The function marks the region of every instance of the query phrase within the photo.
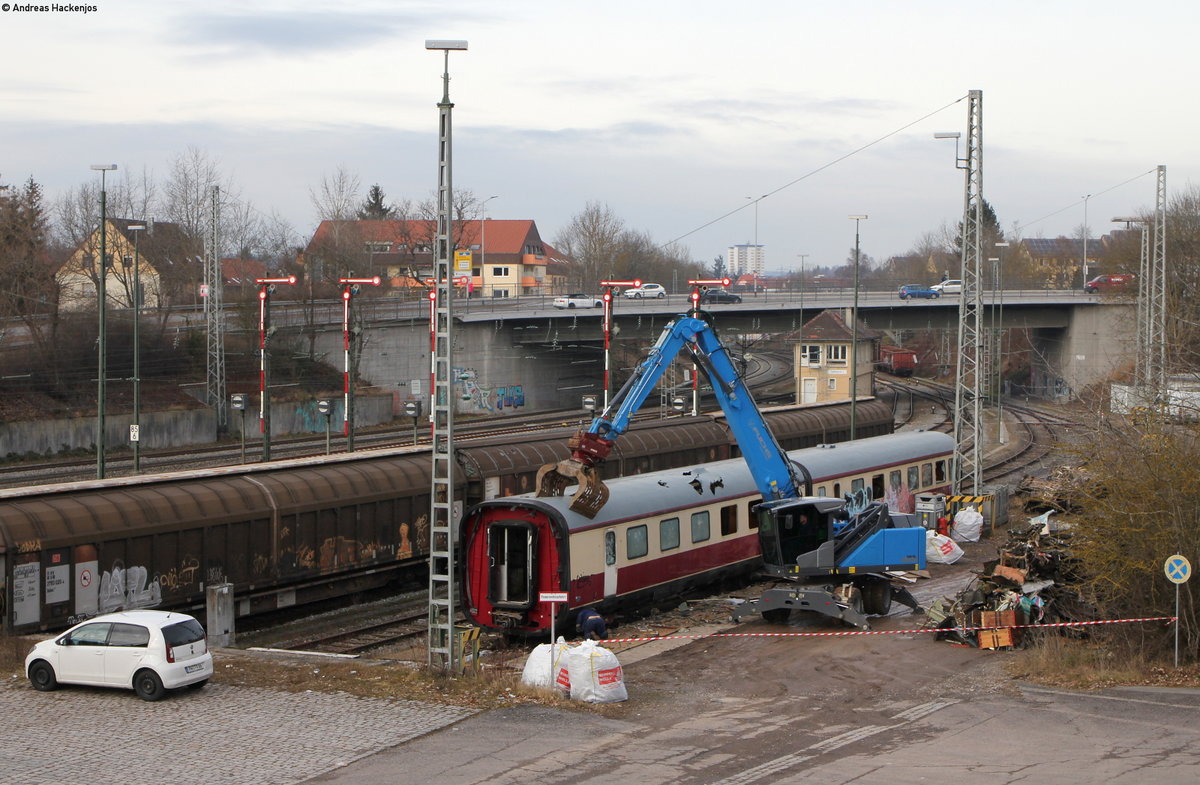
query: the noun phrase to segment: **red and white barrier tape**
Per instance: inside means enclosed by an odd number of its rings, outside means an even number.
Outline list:
[[[1037,624],[965,627],[941,627],[913,628],[897,630],[862,630],[818,632],[719,633],[659,636],[607,639],[601,643],[635,642],[644,642],[681,639],[697,639],[719,637],[826,637],[954,632],[963,632],[998,629],[1042,629],[1156,621],[1177,622],[1177,617],[1158,617]]]

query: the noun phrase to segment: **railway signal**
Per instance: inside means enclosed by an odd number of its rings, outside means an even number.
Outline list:
[[[354,434],[353,430],[354,408],[354,378],[356,374],[358,354],[361,347],[362,330],[361,325],[356,325],[352,331],[350,324],[351,304],[353,296],[359,293],[360,287],[366,285],[377,286],[382,282],[379,275],[366,278],[340,278],[338,282],[342,285],[343,315],[344,383],[344,419],[343,432],[347,440],[347,452],[354,452]],[[328,438],[328,423],[329,417],[327,413],[327,454],[329,453]],[[353,331],[355,340],[350,340]]]
[[[260,286],[258,295],[260,304],[259,325],[260,381],[260,430],[263,439],[262,460],[265,462],[270,460],[270,420],[269,379],[270,371],[269,354],[267,346],[268,340],[273,331],[269,323],[270,317],[269,305],[270,295],[274,292],[277,285],[294,285],[298,279],[294,276],[255,279],[255,283]]]

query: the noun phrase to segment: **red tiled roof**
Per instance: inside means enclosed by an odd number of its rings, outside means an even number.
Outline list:
[[[436,235],[436,220],[353,220],[337,221],[327,220],[321,222],[305,250],[310,253],[316,245],[333,240],[337,231],[353,229],[364,243],[429,243]],[[480,220],[473,219],[461,223],[457,222],[453,233],[462,248],[480,244],[486,235],[487,253],[500,253],[522,254],[528,244],[540,245],[547,254],[550,248],[540,238],[534,221],[527,219],[487,219],[485,230]]]

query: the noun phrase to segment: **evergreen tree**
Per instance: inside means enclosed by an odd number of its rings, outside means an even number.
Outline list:
[[[373,184],[369,190],[367,198],[362,204],[357,212],[357,217],[362,220],[387,220],[396,218],[396,206],[386,204],[384,193],[379,184]]]

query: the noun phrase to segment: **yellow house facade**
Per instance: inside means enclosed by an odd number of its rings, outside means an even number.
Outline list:
[[[139,289],[142,308],[159,308],[163,303],[161,275],[153,262],[161,256],[162,237],[154,237],[155,232],[176,235],[177,231],[173,224],[159,224],[123,219],[110,219],[106,222],[104,242],[108,262],[104,284],[108,308],[133,308],[135,303],[135,286]],[[55,274],[60,291],[59,304],[62,311],[95,310],[98,302],[97,261],[100,257],[101,232],[98,228],[85,240]],[[144,229],[130,229],[141,225]]]

